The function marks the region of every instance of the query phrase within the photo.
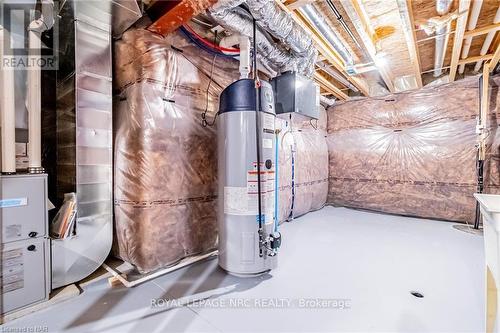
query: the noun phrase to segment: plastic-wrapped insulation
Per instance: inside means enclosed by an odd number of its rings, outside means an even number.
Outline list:
[[[367,98],[335,104],[328,109],[328,139],[330,168],[329,181],[330,186],[328,203],[336,205],[375,210],[390,213],[473,223],[475,218],[475,200],[473,196],[477,186],[476,167],[476,120],[479,110],[477,76],[456,82],[388,96],[382,98]],[[486,193],[500,193],[499,160],[499,137],[498,124],[499,110],[490,110],[489,119],[487,154],[484,173]],[[500,105],[498,97],[492,107]]]

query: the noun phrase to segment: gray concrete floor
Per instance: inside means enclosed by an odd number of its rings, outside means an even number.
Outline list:
[[[454,230],[452,223],[379,214],[332,207],[327,207],[282,226],[283,241],[278,268],[267,275],[255,278],[240,279],[226,274],[218,268],[216,259],[196,264],[131,289],[121,288],[109,288],[106,279],[85,286],[80,296],[2,326],[3,332],[35,326],[49,332],[319,332],[351,331],[443,332],[484,331],[484,258],[482,237]],[[415,298],[409,291],[419,291],[425,298]],[[317,303],[318,299],[327,300],[329,303]],[[152,307],[152,301],[161,306]]]

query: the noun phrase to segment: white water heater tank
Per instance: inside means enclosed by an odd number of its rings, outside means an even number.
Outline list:
[[[241,79],[228,86],[222,93],[220,99],[218,126],[218,168],[219,196],[218,217],[219,239],[219,265],[229,273],[240,276],[251,276],[264,273],[276,267],[277,261],[276,255],[280,240],[275,219],[275,114],[273,92],[271,85],[263,80],[259,89],[260,111],[256,113],[256,92],[254,79]],[[258,179],[260,177],[261,219],[259,224]],[[260,150],[260,166],[257,165],[257,150]]]

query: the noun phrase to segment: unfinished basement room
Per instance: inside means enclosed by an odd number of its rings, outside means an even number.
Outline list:
[[[0,333],[114,333],[213,332],[217,333],[382,332],[500,332],[500,12],[500,0],[0,0],[0,248]]]

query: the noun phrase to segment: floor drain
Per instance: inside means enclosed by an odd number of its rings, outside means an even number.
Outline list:
[[[423,298],[424,296],[424,295],[420,293],[415,291],[411,291],[410,293],[414,296],[418,298]]]

